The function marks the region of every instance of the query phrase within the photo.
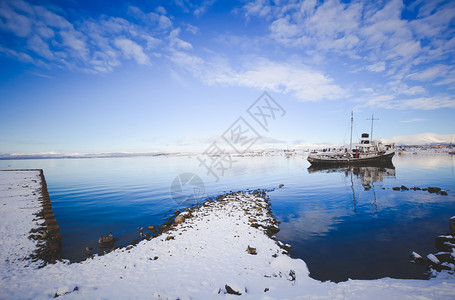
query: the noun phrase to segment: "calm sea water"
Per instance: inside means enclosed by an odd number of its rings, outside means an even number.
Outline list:
[[[276,189],[269,193],[274,214],[281,223],[277,239],[292,245],[291,255],[304,259],[308,266],[312,277],[321,280],[371,279],[384,277],[405,278],[426,278],[425,268],[409,263],[409,255],[413,250],[423,255],[435,252],[434,237],[447,232],[449,218],[455,215],[455,189],[454,156],[446,154],[408,154],[393,158],[394,168],[350,168],[322,170],[309,168],[309,164],[303,156],[287,158],[281,156],[271,157],[237,157],[232,166],[218,182],[201,167],[196,157],[144,157],[122,158],[22,160],[0,161],[0,169],[35,168],[44,169],[53,208],[63,237],[63,256],[73,261],[81,260],[85,254],[85,247],[91,247],[98,251],[97,239],[111,231],[117,239],[116,245],[128,245],[132,240],[141,238],[136,227],[161,224],[178,209],[182,209],[192,203],[183,201],[184,197],[173,199],[170,193],[170,187],[175,178],[186,171],[200,175],[205,189],[204,197],[214,196],[224,192],[251,189]],[[421,187],[436,186],[448,191],[448,196],[437,195],[422,191],[392,191],[393,186]]]

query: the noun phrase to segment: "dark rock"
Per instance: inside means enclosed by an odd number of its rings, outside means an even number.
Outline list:
[[[411,188],[415,191],[420,190],[422,189],[418,187],[416,187]]]
[[[430,265],[434,266],[432,267],[439,266],[441,264],[441,260],[440,262],[439,259],[433,254],[428,254],[427,256],[428,262],[429,260]]]
[[[294,270],[290,270],[289,277],[290,275],[290,279],[288,280],[292,281],[295,281],[296,277],[295,272]]]
[[[394,187],[392,188],[394,191],[398,191],[402,189],[399,187]]]
[[[446,243],[455,244],[455,237],[452,235],[442,235],[435,238],[435,247],[440,251],[445,251],[443,252],[450,251],[451,247]]]
[[[440,195],[447,195],[449,194],[445,191],[442,191],[441,190]]]
[[[166,239],[166,241],[171,240],[175,239],[174,238],[174,236],[167,236]]]
[[[449,226],[450,232],[452,235],[455,235],[455,216],[451,217],[451,218],[449,222]]]
[[[405,186],[403,184],[400,188],[402,189],[400,190],[408,190],[410,189]]]
[[[247,250],[248,253],[252,255],[256,255],[257,254],[256,249],[257,248],[253,248],[248,245]]]
[[[180,213],[180,211],[179,210],[175,210],[174,214],[177,215],[181,214]]]
[[[280,184],[279,187],[280,188],[284,187],[284,184]]]
[[[266,230],[267,235],[271,236],[279,232],[281,230],[275,225],[271,225],[267,227]]]
[[[184,222],[185,221],[185,217],[184,216],[179,214],[175,219],[175,221],[174,219],[175,224],[179,224]]]
[[[229,285],[225,285],[226,292],[229,294],[237,295],[241,295],[243,294],[239,292],[232,289]]]
[[[412,262],[420,265],[424,265],[425,264],[425,260],[417,253],[413,251],[410,256],[410,258]]]
[[[452,262],[454,259],[451,254],[452,253],[446,252],[441,252],[433,255],[441,262]]]
[[[169,217],[171,218],[168,218],[166,222],[165,221],[164,225],[168,226],[172,225],[173,219],[173,217]]]
[[[151,231],[155,231],[156,229],[154,225],[150,225],[146,228]]]
[[[431,193],[437,193],[441,191],[441,188],[437,187],[428,187],[428,192]]]
[[[110,232],[108,236],[101,236],[98,241],[99,246],[103,248],[108,248],[112,247],[115,241],[115,239],[112,234]]]

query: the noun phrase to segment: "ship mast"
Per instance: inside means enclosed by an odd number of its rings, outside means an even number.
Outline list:
[[[353,123],[353,111],[351,111],[351,125],[350,140],[350,152],[348,153],[352,153],[352,139]]]
[[[378,119],[374,119],[373,113],[371,119],[367,119],[367,120],[371,120],[371,129],[370,140],[373,141],[373,121],[376,120],[380,120]]]

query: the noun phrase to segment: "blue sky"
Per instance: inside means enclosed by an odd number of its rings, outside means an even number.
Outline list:
[[[377,118],[374,136],[392,140],[406,136],[412,141],[427,137],[448,141],[455,132],[455,55],[455,1],[202,1],[42,1],[0,0],[0,153],[76,153],[204,150],[214,141],[241,115],[251,123],[246,110],[265,91],[287,111],[285,115],[273,121],[268,131],[255,127],[263,138],[254,147],[295,147],[327,143],[340,144],[349,141],[350,110],[355,112],[355,134],[369,131],[371,114]]]

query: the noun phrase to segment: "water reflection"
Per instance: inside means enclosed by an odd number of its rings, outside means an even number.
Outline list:
[[[396,175],[394,166],[391,162],[389,165],[373,166],[349,166],[331,167],[311,166],[307,169],[310,174],[315,173],[344,173],[345,178],[350,180],[352,194],[353,208],[355,213],[357,213],[357,206],[358,196],[356,195],[355,184],[361,184],[365,190],[373,189],[373,204],[377,212],[377,201],[376,192],[374,184],[376,182],[383,182],[385,178],[395,178]]]
[[[345,173],[346,178],[355,176],[355,178],[361,181],[363,186],[366,187],[371,184],[375,182],[381,182],[387,177],[395,178],[396,174],[395,168],[393,164],[386,166],[353,166],[333,167],[329,167],[311,166],[307,169],[310,174],[315,173]]]

